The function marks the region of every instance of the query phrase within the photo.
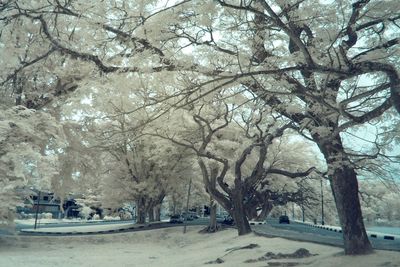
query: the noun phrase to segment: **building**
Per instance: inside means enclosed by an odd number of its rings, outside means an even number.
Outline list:
[[[59,217],[61,213],[60,200],[53,195],[55,194],[51,192],[41,191],[32,188],[28,189],[24,188],[24,189],[19,190],[21,195],[24,199],[24,207],[17,207],[17,213],[33,214],[37,212],[40,213],[51,213],[54,219],[55,218]]]

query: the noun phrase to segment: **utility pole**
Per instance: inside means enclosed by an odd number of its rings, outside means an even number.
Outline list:
[[[185,221],[183,231],[184,235],[186,232],[187,222],[189,207],[190,192],[191,190],[192,179],[190,177],[189,183],[187,195],[186,210],[184,221]]]
[[[325,224],[324,219],[324,202],[323,187],[323,181],[322,177],[320,181],[321,183],[321,224],[323,225]]]
[[[41,194],[40,189],[38,193],[37,204],[36,208],[35,221],[34,228],[36,231],[37,225],[38,216],[39,210],[40,200]]]

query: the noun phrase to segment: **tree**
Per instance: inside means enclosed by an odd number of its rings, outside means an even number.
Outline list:
[[[220,89],[230,87],[249,91],[261,98],[277,112],[289,118],[303,133],[317,144],[326,160],[343,233],[346,254],[363,254],[371,251],[362,218],[358,195],[357,176],[348,148],[343,141],[343,135],[356,126],[379,120],[390,114],[398,116],[400,109],[400,93],[398,69],[399,57],[397,51],[399,43],[397,1],[389,0],[383,5],[377,0],[342,1],[338,2],[292,1],[235,1],[219,0],[215,2],[205,1],[185,1],[164,5],[156,1],[143,3],[105,2],[101,5],[82,4],[75,1],[59,2],[39,1],[21,4],[15,1],[9,0],[2,5],[2,44],[6,44],[1,87],[17,98],[21,89],[35,91],[34,87],[20,87],[19,77],[29,77],[27,81],[33,85],[37,75],[50,93],[37,92],[38,100],[57,93],[57,79],[53,78],[50,84],[46,78],[46,60],[52,59],[60,65],[67,57],[70,64],[59,68],[73,70],[72,80],[88,80],[112,73],[161,73],[173,72],[183,74],[179,81],[169,85],[178,90],[166,90],[166,94],[158,94],[149,105],[156,105],[166,99],[177,98],[174,107],[190,104],[198,99]],[[81,78],[74,62],[80,62],[88,66]],[[194,91],[201,91],[199,97]],[[29,75],[19,75],[26,71]],[[71,92],[78,87],[72,86]]]
[[[190,159],[184,149],[173,145],[166,141],[155,143],[151,137],[143,135],[144,127],[139,123],[155,110],[142,111],[141,117],[136,113],[130,115],[129,110],[134,109],[138,102],[143,101],[143,96],[136,92],[132,92],[127,88],[119,88],[118,91],[110,90],[92,97],[85,106],[78,103],[71,103],[72,107],[80,108],[82,112],[87,113],[86,117],[80,119],[87,122],[80,134],[83,139],[75,146],[78,151],[86,150],[91,152],[83,152],[83,156],[87,154],[95,155],[95,162],[85,162],[94,173],[101,193],[103,206],[116,209],[121,207],[124,202],[136,202],[137,223],[144,223],[148,215],[150,222],[160,218],[160,210],[162,202],[166,196],[174,191],[173,185],[182,183],[189,178],[190,166]],[[87,180],[90,173],[86,172],[86,175],[82,175],[80,184]],[[144,128],[151,130],[151,124]],[[90,185],[94,189],[94,183]]]
[[[375,180],[364,180],[360,182],[360,192],[361,196],[363,212],[365,215],[367,223],[371,225],[376,225],[380,221],[388,225],[395,225],[399,223],[400,219],[400,215],[399,211],[400,206],[399,195],[400,191],[398,185],[394,184],[388,184],[383,181],[378,180],[374,179]]]
[[[250,212],[261,206],[269,205],[269,198],[273,191],[268,189],[271,182],[267,177],[275,175],[291,178],[302,177],[308,175],[316,168],[312,167],[307,170],[299,170],[291,171],[293,166],[299,167],[306,162],[299,163],[298,159],[293,162],[279,154],[279,149],[274,152],[273,145],[275,140],[283,135],[285,130],[290,128],[290,124],[279,125],[279,121],[272,116],[266,117],[265,111],[260,110],[257,117],[252,120],[245,120],[244,129],[230,125],[232,117],[236,116],[234,112],[230,111],[226,103],[225,108],[216,101],[217,104],[213,103],[204,104],[199,107],[198,111],[192,110],[192,117],[200,136],[186,131],[178,132],[174,131],[173,136],[158,134],[163,138],[183,147],[189,148],[196,153],[206,189],[210,196],[218,202],[234,219],[240,236],[251,232],[248,219],[255,215]],[[275,179],[276,186],[283,186],[282,179]],[[245,110],[235,111],[239,114]],[[248,142],[238,141],[242,138]],[[275,195],[279,195],[278,191],[274,191]],[[273,155],[268,158],[268,152]],[[280,197],[284,197],[281,192]]]
[[[389,1],[386,6],[376,11],[374,1],[343,2],[330,4],[320,3],[317,9],[313,1],[267,1],[256,1],[240,2],[219,0],[222,9],[217,12],[215,8],[206,14],[208,26],[196,16],[190,16],[186,27],[176,27],[175,33],[192,44],[201,47],[197,51],[205,59],[207,51],[214,53],[214,58],[224,58],[227,63],[218,77],[212,80],[220,86],[230,84],[234,86],[242,85],[264,100],[278,112],[291,120],[317,144],[326,160],[343,234],[346,254],[359,254],[368,253],[372,250],[364,228],[358,197],[357,175],[344,145],[340,134],[353,127],[381,117],[385,113],[393,112],[392,106],[400,112],[399,76],[396,64],[399,59],[395,51],[399,41],[397,36],[399,15],[389,8],[397,3]],[[209,60],[208,65],[218,61]],[[336,14],[338,9],[342,11],[341,15]],[[219,38],[214,38],[217,31]],[[241,44],[249,44],[246,48]]]
[[[50,188],[51,184],[58,176],[58,155],[53,149],[65,146],[63,132],[56,121],[46,113],[28,109],[22,106],[16,106],[6,110],[0,114],[0,173],[1,193],[0,220],[4,223],[12,222],[16,210],[16,206],[24,206],[22,199],[29,196],[18,194],[22,189],[32,187],[39,189],[46,189]]]

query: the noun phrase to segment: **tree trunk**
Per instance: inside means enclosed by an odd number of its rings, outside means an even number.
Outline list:
[[[265,221],[265,220],[273,208],[273,206],[270,202],[266,201],[268,202],[264,204],[261,211],[258,215],[256,219],[256,221]]]
[[[161,221],[161,205],[156,205],[154,208],[155,217],[155,221]]]
[[[246,205],[246,215],[248,219],[253,220],[257,220],[258,216],[258,209],[257,205]]]
[[[239,236],[248,234],[252,232],[248,220],[246,216],[245,209],[244,207],[242,194],[238,188],[237,187],[233,196],[232,194],[233,209],[231,210],[232,214],[231,214],[233,218],[238,231]]]
[[[358,183],[355,171],[352,167],[344,166],[335,170],[332,179],[332,186],[335,193],[335,200],[340,222],[343,232],[345,254],[349,255],[366,254],[372,252],[372,247],[368,239],[363,220],[362,215],[358,192]]]
[[[363,220],[362,215],[359,197],[357,175],[344,151],[340,137],[339,136],[328,145],[321,145],[320,148],[326,158],[328,165],[329,173],[332,173],[331,180],[331,184],[341,226],[343,231],[344,249],[346,255],[354,255],[367,254],[372,252],[372,247],[368,239]]]
[[[154,210],[153,208],[149,208],[148,212],[149,222],[153,222],[155,221]]]
[[[143,198],[139,198],[136,202],[136,213],[137,218],[136,219],[136,223],[140,224],[144,224],[146,219],[146,212],[144,200]]]
[[[208,232],[216,232],[218,230],[217,227],[216,215],[217,209],[217,205],[215,201],[211,198],[210,201],[210,218],[209,223]]]
[[[174,196],[172,199],[172,214],[175,215],[176,213],[177,202]]]

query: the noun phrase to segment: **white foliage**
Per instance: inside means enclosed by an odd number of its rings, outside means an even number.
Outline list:
[[[9,215],[14,212],[16,206],[21,204],[20,196],[17,196],[16,190],[25,186],[34,186],[39,189],[48,189],[50,186],[50,181],[58,175],[58,166],[57,157],[52,154],[46,155],[45,152],[49,144],[53,143],[51,146],[62,144],[63,136],[62,130],[55,120],[48,114],[28,109],[22,106],[15,106],[0,113],[0,176],[1,188],[6,191],[1,194],[0,209],[0,220],[13,218]]]
[[[87,206],[83,206],[80,210],[79,214],[81,218],[85,219],[89,219],[90,218],[90,214],[94,212],[95,211],[91,209],[91,208]]]

